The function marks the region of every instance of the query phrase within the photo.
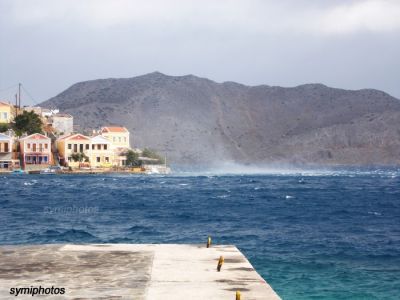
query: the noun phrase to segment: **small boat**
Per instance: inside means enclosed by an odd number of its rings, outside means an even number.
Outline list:
[[[60,166],[51,166],[49,167],[44,169],[40,171],[40,174],[49,175],[51,175],[59,173],[62,169]]]
[[[42,174],[47,175],[51,175],[56,174],[56,171],[53,169],[47,168],[42,170],[41,169],[40,174],[44,175]]]
[[[25,172],[21,169],[15,169],[10,173],[13,174],[25,174]]]

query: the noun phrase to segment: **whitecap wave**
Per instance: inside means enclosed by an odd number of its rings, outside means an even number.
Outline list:
[[[286,176],[300,176],[304,177],[317,176],[345,176],[350,177],[370,175],[374,175],[382,177],[395,178],[400,176],[400,169],[395,168],[375,167],[324,167],[296,166],[284,164],[275,164],[253,165],[240,164],[232,162],[224,162],[212,167],[203,168],[198,170],[193,170],[187,171],[183,170],[179,170],[172,175],[175,176],[205,176],[209,177],[216,176],[245,175],[263,175]],[[300,179],[299,183],[304,183],[304,179]]]

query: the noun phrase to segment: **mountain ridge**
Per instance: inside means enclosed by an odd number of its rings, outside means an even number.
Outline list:
[[[348,90],[329,87],[318,83],[305,84],[294,87],[284,87],[263,85],[249,86],[230,81],[219,83],[192,75],[170,76],[156,72],[135,77],[99,79],[76,83],[58,95],[42,103],[42,107],[56,107],[73,115],[81,129],[97,128],[102,125],[114,124],[125,125],[132,133],[132,142],[135,147],[150,147],[167,154],[175,164],[213,164],[229,160],[241,163],[285,163],[330,165],[339,164],[364,165],[369,164],[400,164],[400,118],[400,101],[385,92],[373,89]]]

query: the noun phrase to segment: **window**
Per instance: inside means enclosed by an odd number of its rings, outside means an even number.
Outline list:
[[[99,164],[100,162],[100,157],[96,157],[96,160]]]
[[[89,144],[86,144],[86,150],[89,150]]]
[[[95,145],[93,143],[92,145],[92,150],[96,149],[95,148]]]
[[[29,143],[27,143],[27,148],[30,149],[31,148],[31,144]]]
[[[101,150],[101,144],[98,144],[97,146],[97,150]]]
[[[78,152],[78,151],[77,148],[78,150],[77,144],[74,144],[74,152]]]
[[[7,120],[8,118],[8,114],[9,113],[5,112],[3,114],[3,119]]]
[[[105,160],[108,164],[109,160],[109,157],[105,157]]]
[[[49,157],[45,156],[44,155],[43,160],[46,164],[48,162],[48,158]]]
[[[122,137],[119,137],[119,141],[120,143],[122,139],[120,138]]]
[[[44,144],[44,148],[47,149],[48,149],[48,144],[46,144],[48,143]]]
[[[107,150],[107,144],[104,144],[104,150]]]
[[[82,145],[81,143],[79,148],[81,153],[83,153],[84,147],[83,143]]]
[[[68,149],[71,150],[72,148],[72,144],[68,144]]]
[[[72,158],[70,157],[68,157],[68,162],[71,162],[72,160]]]

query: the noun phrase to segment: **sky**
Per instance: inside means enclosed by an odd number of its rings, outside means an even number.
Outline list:
[[[156,71],[177,76],[191,74],[220,82],[234,81],[249,85],[267,84],[289,87],[307,83],[321,83],[334,87],[349,89],[376,88],[400,98],[400,0],[282,0],[278,1],[260,0],[145,0],[0,0],[0,99],[12,102],[18,82],[23,83],[22,104],[29,105],[39,103],[60,93],[76,82],[101,78],[133,77]]]

